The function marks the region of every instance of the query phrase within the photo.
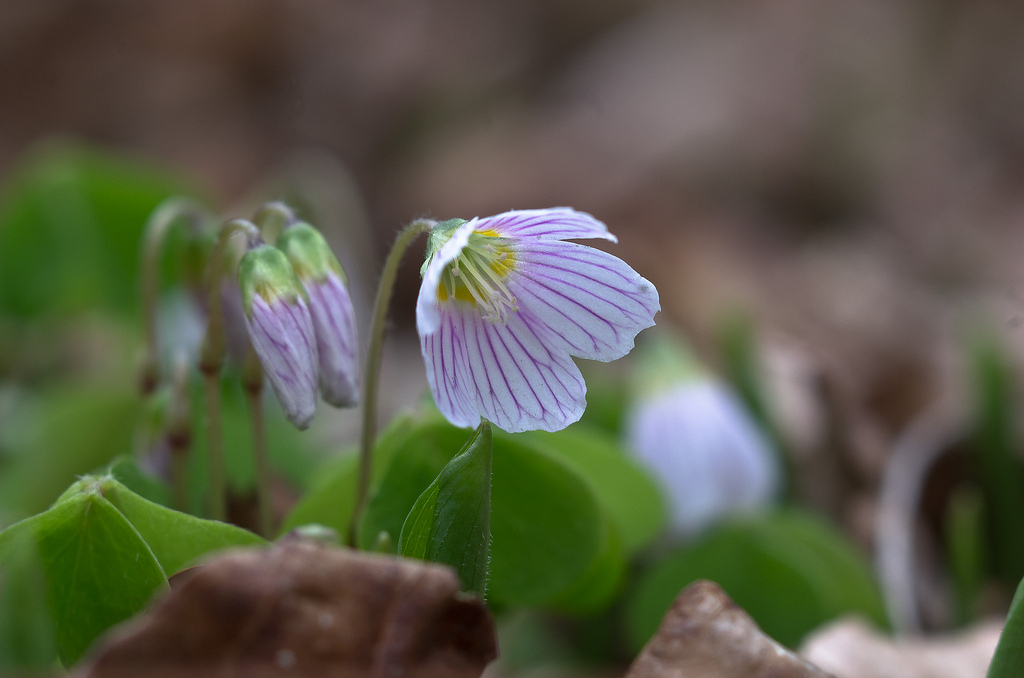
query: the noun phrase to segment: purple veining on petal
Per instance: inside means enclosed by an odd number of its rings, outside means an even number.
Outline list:
[[[636,333],[654,324],[654,316],[660,307],[657,291],[651,283],[640,276],[629,266],[614,256],[572,243],[543,243],[543,249],[532,243],[523,247],[519,253],[520,265],[509,284],[521,307],[529,310],[562,339],[565,348],[578,357],[608,361],[616,359],[632,350]],[[551,258],[542,255],[563,248],[567,254],[558,256],[564,260],[577,254],[585,265],[576,260],[570,266],[557,267],[550,264]],[[593,272],[596,267],[610,274],[597,278]]]
[[[615,236],[610,233],[604,223],[589,214],[566,207],[530,210],[515,210],[492,216],[479,219],[476,230],[493,230],[506,236],[521,239],[554,240],[592,238],[601,238],[617,243]]]
[[[350,296],[340,278],[331,273],[324,282],[306,282],[305,287],[310,300],[310,308],[319,362],[319,384],[324,400],[337,407],[354,407],[359,401],[358,364],[356,357],[356,329]]]
[[[467,222],[445,243],[427,266],[417,303],[417,323],[432,393],[442,413],[458,426],[474,426],[483,416],[505,431],[560,430],[580,418],[586,406],[586,385],[571,356],[603,360],[617,359],[632,349],[636,333],[652,324],[660,305],[656,288],[615,256],[575,243],[562,242],[563,238],[604,238],[615,241],[605,226],[590,215],[565,208],[545,210],[515,211]],[[498,320],[475,305],[453,301],[439,302],[437,288],[445,267],[459,256],[472,230],[496,232],[506,238],[515,263],[504,281],[519,307]]]
[[[438,331],[429,335],[421,333],[421,349],[427,368],[428,382],[438,408],[447,419],[457,426],[474,427],[479,424],[480,416],[465,391],[465,384],[469,375],[459,374],[462,370],[460,357],[455,354],[459,348],[455,341],[459,335],[455,327],[456,316],[447,309],[441,314]]]
[[[301,429],[307,428],[315,413],[316,405],[316,354],[310,351],[307,328],[311,330],[312,322],[308,311],[301,299],[294,305],[278,300],[269,305],[262,297],[256,295],[253,301],[251,319],[247,316],[245,322],[253,346],[264,368],[264,372],[291,422]]]

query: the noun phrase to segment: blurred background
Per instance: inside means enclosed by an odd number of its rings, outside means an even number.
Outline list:
[[[471,218],[511,209],[567,205],[598,215],[620,239],[613,251],[659,287],[663,309],[658,322],[679,329],[706,364],[732,383],[787,457],[790,500],[828,518],[876,565],[895,626],[938,630],[1004,610],[1024,567],[1024,541],[1008,510],[1024,505],[1019,459],[1017,366],[1024,354],[1024,85],[1024,5],[1008,0],[866,1],[442,0],[329,1],[325,0],[40,0],[0,3],[0,456],[0,524],[47,505],[75,474],[104,461],[104,451],[67,465],[65,476],[43,482],[32,450],[62,446],[57,422],[99,416],[75,400],[74,384],[86,381],[129,403],[139,351],[136,248],[147,213],[168,193],[189,192],[227,216],[243,215],[265,198],[305,191],[352,281],[363,318],[379,263],[399,227],[417,216]],[[425,390],[412,323],[418,263],[407,262],[396,301],[386,402],[391,411]],[[313,434],[320,445],[337,447],[351,439],[354,417],[331,413]],[[896,509],[895,524],[879,518],[888,500]],[[982,532],[989,543],[963,545]],[[139,415],[124,405],[123,422]]]

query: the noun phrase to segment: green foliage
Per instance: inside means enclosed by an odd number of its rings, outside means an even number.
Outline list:
[[[26,320],[44,315],[103,309],[127,312],[138,305],[137,254],[143,226],[151,211],[166,198],[184,191],[183,181],[133,161],[80,145],[52,143],[37,150],[11,176],[0,199],[0,315]]]
[[[495,435],[494,446],[492,502],[492,558],[489,596],[493,602],[520,605],[546,605],[573,606],[572,588],[588,574],[590,564],[602,554],[602,539],[608,520],[589,485],[571,466],[512,435]]]
[[[976,487],[961,487],[952,495],[946,509],[945,524],[946,548],[949,567],[953,580],[958,624],[965,625],[973,619],[976,601],[985,576],[987,548],[984,539],[983,499]]]
[[[306,524],[319,524],[333,529],[342,536],[347,533],[354,508],[358,469],[358,453],[353,450],[330,462],[313,474],[315,479],[306,493],[292,509],[281,527],[282,534]],[[373,483],[378,483],[389,467],[391,454],[414,433],[416,422],[412,417],[404,416],[395,419],[379,436],[375,447],[371,478]],[[373,543],[365,547],[367,542],[376,542],[377,534],[361,540],[363,547],[373,550]],[[388,550],[392,552],[399,533],[395,531],[391,536],[393,546]]]
[[[153,593],[167,585],[164,573],[152,552],[128,520],[97,491],[87,491],[61,502],[45,513],[36,528],[40,558],[47,580],[50,605],[55,624],[58,653],[65,665],[72,665],[104,630],[141,610]]]
[[[319,480],[314,483],[306,494],[299,500],[286,517],[280,529],[283,534],[307,524],[319,524],[332,529],[342,535],[346,534],[352,517],[357,487],[358,461],[358,454],[351,453],[334,460],[321,469]]]
[[[666,516],[666,504],[659,487],[646,471],[634,463],[615,439],[597,430],[578,425],[574,425],[558,433],[534,432],[525,435],[544,446],[545,450],[565,461],[586,479],[617,530],[621,549],[626,553],[633,553],[650,543],[664,527]]]
[[[136,494],[150,501],[165,507],[173,507],[173,500],[172,491],[168,484],[160,479],[150,475],[143,471],[129,455],[121,455],[113,460],[99,475],[109,475]]]
[[[490,536],[492,440],[490,424],[484,422],[474,433],[460,452],[447,463],[436,478],[420,496],[408,514],[401,531],[398,547],[400,555],[447,564],[454,568],[466,590],[483,595],[486,591]]]
[[[202,519],[161,506],[134,493],[115,480],[99,480],[101,491],[108,500],[134,527],[147,544],[168,576],[178,572],[205,554],[229,546],[252,546],[266,544],[265,540],[246,530],[230,524]]]
[[[71,486],[50,509],[0,532],[0,581],[26,579],[26,573],[42,573],[34,582],[46,591],[47,611],[29,609],[31,623],[21,629],[17,647],[25,649],[20,657],[0,656],[9,663],[36,666],[46,663],[46,652],[53,647],[66,667],[76,662],[100,634],[142,609],[154,593],[167,587],[166,576],[175,573],[203,555],[221,548],[265,543],[259,537],[231,525],[203,520],[168,509],[138,496],[110,476],[99,477],[86,476]],[[0,595],[0,633],[9,634],[14,632],[2,622],[21,614],[19,597],[7,592]],[[38,568],[26,570],[25,562],[34,563]]]
[[[8,451],[6,461],[0,469],[0,523],[26,517],[46,509],[62,491],[80,475],[104,466],[113,458],[130,450],[135,422],[141,410],[137,395],[126,390],[118,390],[86,384],[79,386],[67,386],[42,396],[25,416],[30,420],[26,427],[30,432],[15,448]]]
[[[42,673],[52,664],[57,652],[53,620],[47,602],[46,584],[36,544],[32,534],[26,531],[10,536],[6,561],[0,571],[0,674],[6,675],[19,670]]]
[[[255,487],[256,471],[252,449],[252,427],[247,404],[237,374],[229,371],[224,374],[221,404],[224,460],[227,484],[230,490],[243,493]],[[275,399],[272,395],[266,402],[267,410],[265,418],[268,455],[273,468],[299,488],[305,488],[314,475],[313,471],[318,463],[317,452],[310,437],[289,424]],[[208,440],[205,427],[205,400],[200,380],[196,379],[191,389],[194,429],[188,463],[189,513],[204,515],[208,493]]]
[[[977,393],[976,430],[975,436],[982,483],[986,500],[985,513],[989,520],[989,534],[995,568],[1000,577],[1010,586],[1024,577],[1024,531],[1020,530],[1019,517],[1024,514],[1024,473],[1018,457],[1013,425],[1016,406],[1012,396],[1012,370],[1002,348],[991,338],[978,340],[974,348],[974,374]]]
[[[627,633],[631,644],[638,650],[652,636],[675,597],[687,585],[698,579],[713,579],[772,637],[789,646],[796,646],[806,633],[828,620],[846,612],[858,612],[880,626],[886,623],[883,603],[868,570],[854,549],[827,526],[808,516],[794,512],[784,512],[763,518],[735,522],[716,531],[694,544],[675,551],[644,575],[629,600],[627,612]]]
[[[1024,674],[1024,601],[1024,580],[1018,586],[1017,590],[1008,613],[1006,623],[1000,637],[991,663],[987,674],[987,678],[1017,678]]]
[[[491,554],[488,597],[494,605],[539,605],[577,611],[593,609],[608,602],[618,587],[625,564],[618,523],[631,526],[633,544],[639,534],[650,534],[657,520],[651,519],[650,498],[636,512],[619,509],[614,519],[599,498],[597,488],[610,492],[607,474],[623,467],[608,461],[579,466],[570,461],[575,452],[554,451],[549,440],[494,432],[491,499]],[[359,529],[359,547],[369,550],[388,542],[379,538],[385,532],[396,543],[414,506],[468,439],[467,431],[452,426],[435,414],[401,421],[380,439],[374,453],[375,466],[370,499]],[[355,484],[356,460],[333,463],[318,485],[306,495],[286,521],[287,529],[306,523],[320,523],[344,533],[351,514]],[[468,503],[465,521],[474,521],[480,504]],[[627,488],[642,485],[644,481],[624,472]],[[596,453],[599,460],[611,450]],[[593,472],[596,484],[587,474]]]

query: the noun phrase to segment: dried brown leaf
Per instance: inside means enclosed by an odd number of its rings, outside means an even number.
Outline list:
[[[861,621],[854,619],[843,619],[821,629],[806,641],[801,651],[802,655],[833,672],[839,678],[884,678],[897,675],[903,678],[980,678],[984,676],[996,647],[1002,626],[1001,622],[989,622],[955,635],[927,638],[889,638],[870,628]]]
[[[626,678],[825,678],[829,675],[803,660],[763,633],[749,615],[733,602],[717,584],[702,579],[693,583],[681,592],[664,618],[658,631],[631,666]]]
[[[459,593],[457,576],[448,567],[290,540],[269,550],[237,550],[217,558],[197,569],[148,614],[116,632],[98,651],[91,663],[79,673],[80,678],[115,678],[144,675],[153,678],[244,676],[254,678],[286,676],[349,677],[379,676],[476,678],[497,654],[493,622],[481,600]]]

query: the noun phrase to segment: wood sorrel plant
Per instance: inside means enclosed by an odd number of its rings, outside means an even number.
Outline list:
[[[233,219],[216,228],[214,218],[191,201],[173,200],[156,209],[143,237],[142,276],[147,345],[141,381],[147,394],[167,387],[171,377],[160,365],[155,309],[161,248],[174,224],[189,223],[189,239],[203,244],[207,325],[198,361],[205,397],[209,495],[204,520],[144,499],[112,466],[77,482],[46,511],[0,532],[0,566],[40,573],[49,609],[39,613],[56,634],[55,647],[43,647],[37,657],[43,666],[56,654],[70,667],[106,629],[143,609],[154,592],[167,589],[167,578],[217,548],[266,542],[252,533],[226,524],[224,434],[236,435],[229,403],[222,423],[221,399],[230,325],[245,325],[248,345],[232,351],[248,405],[262,536],[274,536],[269,498],[272,421],[264,421],[263,380],[269,381],[289,421],[300,430],[311,424],[319,397],[336,406],[364,405],[361,450],[336,484],[312,488],[287,518],[284,530],[319,522],[346,534],[349,544],[442,562],[455,568],[465,588],[502,605],[560,605],[563,609],[592,610],[608,603],[621,579],[626,557],[655,536],[663,514],[654,484],[623,456],[587,439],[588,461],[573,461],[572,454],[525,432],[561,430],[584,414],[586,386],[572,357],[610,360],[628,353],[639,330],[651,326],[659,305],[656,289],[621,260],[565,239],[614,237],[593,217],[566,208],[515,212],[469,221],[415,221],[401,232],[385,262],[373,312],[365,374],[359,379],[355,325],[344,273],[321,235],[281,203],[267,203],[250,220]],[[396,275],[405,250],[421,234],[429,234],[416,314],[428,381],[440,414],[395,419],[376,443],[377,397],[385,322]],[[173,374],[174,414],[163,426],[177,440],[176,461],[186,460],[192,423],[186,375],[180,364]],[[182,462],[174,471],[176,507],[193,504]],[[238,280],[239,299],[223,294],[225,282]]]

